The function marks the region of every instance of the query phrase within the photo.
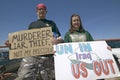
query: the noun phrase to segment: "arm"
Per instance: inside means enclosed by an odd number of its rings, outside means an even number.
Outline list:
[[[87,41],[94,41],[93,37],[91,35],[88,31],[86,31]]]
[[[72,42],[70,37],[69,36],[69,32],[67,32],[64,37],[64,41],[65,43]]]
[[[53,38],[52,43],[54,44],[63,43],[64,42],[58,29],[55,23],[53,21],[52,28],[53,34]]]

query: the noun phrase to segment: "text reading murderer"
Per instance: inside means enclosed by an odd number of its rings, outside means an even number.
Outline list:
[[[11,49],[20,49],[32,47],[36,47],[50,45],[49,41],[51,36],[50,34],[50,30],[44,30],[40,31],[37,31],[26,33],[13,35],[12,38],[12,40],[11,40],[13,44],[12,45]]]

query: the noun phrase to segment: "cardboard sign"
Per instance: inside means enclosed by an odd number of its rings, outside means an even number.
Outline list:
[[[92,41],[90,42],[85,42],[69,43],[65,43],[59,44],[54,46],[54,48],[56,52],[54,57],[55,59],[55,70],[56,80],[90,80],[103,79],[112,77],[116,77],[119,73],[119,71],[115,61],[112,55],[111,50],[110,52],[107,48],[107,45],[105,41]]]
[[[21,58],[31,56],[42,55],[51,54],[53,51],[53,46],[51,42],[52,36],[52,32],[51,27],[44,27],[46,28],[33,29],[29,30],[25,30],[17,32],[11,33],[9,35],[9,40],[11,44],[11,47],[9,51],[9,57],[10,59]]]

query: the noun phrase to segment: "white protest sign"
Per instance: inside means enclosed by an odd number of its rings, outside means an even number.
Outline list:
[[[9,42],[11,43],[11,47],[9,51],[9,57],[10,59],[21,58],[31,56],[42,55],[51,54],[53,51],[53,46],[51,42],[52,36],[52,32],[51,27],[44,27],[46,28],[33,29],[20,31],[12,33],[9,34]]]
[[[93,80],[105,78],[116,77],[119,73],[119,71],[115,61],[111,53],[112,52],[107,49],[107,45],[105,41],[93,41],[89,42],[85,42],[69,43],[65,43],[59,44],[54,46],[54,48],[56,52],[54,57],[55,59],[55,74],[56,80]]]

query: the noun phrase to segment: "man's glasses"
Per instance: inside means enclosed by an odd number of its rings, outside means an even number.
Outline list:
[[[45,11],[45,9],[43,8],[41,8],[36,10]]]

